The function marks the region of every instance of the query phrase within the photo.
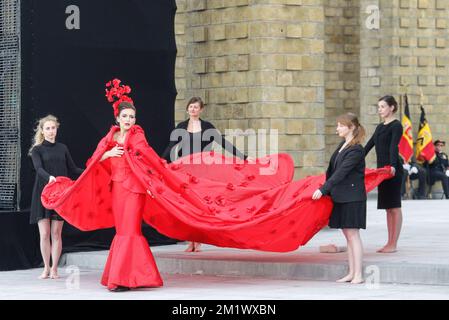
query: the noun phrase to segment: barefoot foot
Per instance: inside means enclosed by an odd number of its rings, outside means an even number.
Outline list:
[[[351,284],[360,284],[364,283],[364,279],[360,277],[355,277],[351,282]]]
[[[51,270],[50,273],[50,278],[53,279],[58,279],[59,277],[58,272],[57,274],[57,270]]]
[[[194,246],[194,251],[197,252],[201,252],[201,248],[200,250],[201,246],[201,243],[195,243]]]
[[[352,276],[354,275],[350,275],[350,274],[342,278],[337,280],[336,282],[341,283],[348,282],[352,281],[354,277]]]
[[[381,251],[379,251],[377,252],[384,253],[393,253],[397,251],[397,248],[392,246],[387,246],[383,248],[382,247]]]
[[[185,252],[193,252],[194,250],[194,244],[193,242],[189,242],[189,244],[187,248],[186,247]]]
[[[49,271],[48,269],[44,269],[44,270],[40,276],[39,275],[38,279],[47,279],[49,276]]]
[[[390,245],[390,243],[388,243],[386,244],[381,248],[376,251],[376,252],[380,253],[384,252],[387,248],[390,248],[394,246]]]

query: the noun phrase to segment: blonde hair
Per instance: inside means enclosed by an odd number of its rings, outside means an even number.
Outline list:
[[[29,150],[28,154],[31,155],[32,151],[34,147],[42,144],[44,140],[43,129],[44,124],[49,121],[51,121],[55,123],[57,128],[59,128],[60,124],[55,116],[51,115],[48,115],[44,117],[38,120],[37,120],[35,129],[34,130],[35,134],[32,140],[32,145]]]
[[[337,117],[336,121],[345,126],[350,127],[355,127],[353,133],[353,138],[349,144],[350,145],[360,144],[364,141],[366,133],[365,129],[364,128],[359,122],[358,118],[357,117],[354,113],[346,113],[348,114],[339,115],[341,116]]]

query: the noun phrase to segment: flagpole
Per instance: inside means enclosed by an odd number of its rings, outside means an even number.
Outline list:
[[[410,176],[409,176],[408,172],[404,173],[408,176],[406,176],[405,189],[405,194],[407,197],[407,199],[413,199],[411,184]],[[403,93],[401,91],[400,95],[399,104],[399,114],[401,123],[402,123],[403,113],[404,112],[403,107],[404,99],[403,97]],[[409,84],[401,85],[401,87],[404,87],[405,94],[407,94],[407,90],[408,85]]]
[[[399,112],[400,120],[402,123],[403,109],[403,94],[407,94],[408,84],[409,83],[406,83],[400,86],[404,88],[405,89],[400,91],[402,91],[406,91],[403,93],[401,92],[400,95],[400,101]]]
[[[424,104],[424,96],[422,88],[420,86],[420,104],[422,108]]]

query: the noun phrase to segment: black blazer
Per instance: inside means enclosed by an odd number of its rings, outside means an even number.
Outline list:
[[[359,144],[348,146],[338,154],[339,149],[344,145],[344,140],[337,148],[331,158],[326,174],[326,182],[320,189],[324,196],[330,194],[334,202],[343,203],[349,202],[364,201],[367,199],[364,179],[365,177],[365,155],[364,148]]]
[[[435,153],[436,156],[435,159],[429,166],[430,170],[434,172],[443,172],[443,173],[449,168],[449,164],[448,155],[443,152],[440,153],[436,152]]]
[[[201,128],[201,151],[207,151],[211,150],[213,141],[217,142],[222,148],[231,153],[235,156],[244,159],[248,157],[242,153],[231,143],[222,136],[219,132],[213,125],[213,124],[200,118]],[[171,141],[162,154],[162,158],[163,158],[170,162],[170,155],[172,148],[176,146],[178,143],[182,143],[182,139],[190,139],[191,137],[187,131],[189,119],[181,122],[176,126],[174,130],[179,129],[184,129],[185,131],[183,136],[179,136],[177,140]],[[206,137],[205,138],[204,133],[210,129],[215,131],[212,131],[213,135]],[[182,155],[180,149],[177,154],[180,158]],[[190,146],[194,145],[191,140]],[[207,132],[211,134],[211,131]]]

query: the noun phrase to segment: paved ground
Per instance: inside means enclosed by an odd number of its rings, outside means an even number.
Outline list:
[[[449,285],[401,285],[377,283],[366,283],[361,285],[339,284],[332,281],[311,281],[272,279],[256,277],[222,276],[215,276],[196,274],[168,274],[161,269],[165,283],[164,287],[155,289],[144,289],[123,293],[110,293],[99,284],[101,270],[82,267],[78,269],[63,267],[60,271],[62,278],[57,280],[38,280],[41,269],[6,272],[0,272],[0,299],[155,299],[173,300],[180,299],[202,300],[207,299],[219,300],[238,299],[445,299],[449,299]],[[374,251],[385,243],[386,236],[385,213],[376,210],[376,202],[371,199],[368,203],[368,229],[361,232],[365,247],[365,265],[386,263],[386,264],[426,266],[430,270],[435,267],[449,267],[449,248],[448,244],[449,216],[449,200],[412,201],[403,201],[404,215],[404,224],[399,251],[393,254],[379,254]],[[222,260],[272,262],[312,262],[345,264],[346,254],[320,254],[317,249],[320,245],[331,243],[346,245],[339,230],[323,230],[312,239],[306,246],[295,252],[278,254],[264,253],[247,250],[238,250],[206,246],[203,253],[193,254],[183,252],[184,244],[152,248],[157,260],[169,259],[176,260]],[[102,264],[107,252],[87,253],[93,256]]]
[[[449,287],[445,286],[388,285],[381,284],[376,288],[366,284],[359,285],[341,284],[324,281],[309,281],[275,280],[257,278],[225,277],[193,275],[170,275],[162,274],[165,282],[164,287],[155,289],[139,289],[131,292],[111,293],[99,284],[101,270],[84,270],[80,272],[78,287],[73,280],[77,277],[62,274],[62,278],[55,280],[38,280],[41,269],[23,271],[3,272],[0,277],[0,287],[8,290],[0,290],[0,299],[127,299],[136,300],[145,299],[154,300],[158,299],[167,300],[185,299],[190,300],[222,300],[243,299],[247,300],[284,299],[345,299],[449,299]]]

